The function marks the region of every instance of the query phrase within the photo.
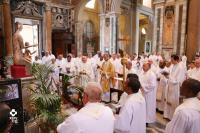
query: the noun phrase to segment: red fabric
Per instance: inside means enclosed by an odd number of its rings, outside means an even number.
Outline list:
[[[26,70],[25,65],[12,65],[11,68],[11,76],[14,78],[18,78],[27,77],[26,72]]]

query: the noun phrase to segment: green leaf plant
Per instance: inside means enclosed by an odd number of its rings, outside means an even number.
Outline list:
[[[36,112],[36,118],[38,118],[41,131],[45,133],[47,133],[52,132],[50,131],[56,132],[56,128],[59,123],[63,121],[63,118],[60,112],[61,112],[61,98],[59,94],[55,91],[52,90],[58,90],[58,88],[55,88],[56,86],[52,89],[53,80],[51,75],[54,69],[52,65],[46,64],[33,64],[32,67],[32,74],[36,80],[37,81],[34,81],[32,85],[29,86],[29,90],[30,89],[32,93],[31,96],[31,100],[34,108]]]

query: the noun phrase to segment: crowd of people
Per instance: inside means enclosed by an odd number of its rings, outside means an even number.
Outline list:
[[[174,118],[176,113],[178,115],[177,107],[181,104],[181,100],[179,100],[184,98],[180,95],[180,89],[184,84],[193,91],[195,88],[191,88],[191,83],[196,83],[196,88],[198,91],[200,89],[198,87],[200,79],[200,59],[197,55],[194,61],[187,66],[187,58],[184,54],[181,58],[177,55],[172,55],[170,59],[166,59],[158,54],[154,54],[147,56],[143,54],[139,55],[134,54],[130,56],[131,55],[126,55],[127,60],[125,72],[123,70],[123,66],[121,62],[122,58],[119,54],[112,53],[110,56],[107,52],[103,54],[99,52],[94,56],[88,55],[90,56],[83,55],[75,58],[72,54],[68,54],[65,59],[61,54],[55,60],[55,56],[48,52],[46,52],[44,57],[40,60],[36,56],[34,63],[49,63],[54,64],[56,69],[60,72],[71,74],[75,74],[82,75],[82,80],[78,84],[82,85],[87,91],[87,87],[88,82],[96,82],[100,84],[100,87],[95,88],[102,88],[102,98],[97,100],[100,101],[103,99],[105,101],[109,99],[110,94],[110,88],[123,89],[123,86],[119,86],[121,81],[117,80],[123,75],[126,77],[131,74],[135,74],[134,78],[126,78],[127,85],[124,89],[125,92],[122,95],[119,103],[122,108],[119,117],[115,122],[115,126],[116,132],[146,132],[146,128],[144,126],[145,122],[147,124],[156,122],[156,109],[163,113],[163,117],[169,120],[173,120],[167,126],[166,132],[174,132],[178,131],[178,128],[173,128],[174,131],[172,131],[172,127],[177,125],[172,123],[177,121],[173,119],[181,119],[179,118]],[[63,126],[59,126],[58,129],[62,133]],[[130,94],[134,93],[134,98],[130,98]],[[193,108],[199,110],[200,106],[194,107]],[[196,92],[193,96],[197,95]],[[198,99],[196,102],[199,103]],[[137,84],[135,79],[137,79]],[[130,90],[125,90],[128,88]],[[134,105],[134,101],[136,102]],[[199,121],[200,119],[196,120]]]
[[[135,133],[133,132],[141,133],[145,133],[147,124],[156,123],[156,109],[161,112],[163,112],[163,117],[171,121],[166,126],[165,133],[181,133],[185,132],[192,133],[197,133],[200,129],[199,125],[200,121],[200,58],[196,57],[194,61],[187,66],[187,57],[185,56],[180,57],[172,54],[171,59],[166,60],[160,54],[153,54],[148,56],[144,55],[138,55],[134,54],[131,56],[126,55],[127,61],[125,65],[126,69],[123,72],[123,66],[121,62],[122,58],[119,54],[111,54],[98,52],[94,57],[83,55],[75,58],[72,54],[68,54],[66,58],[59,54],[56,60],[54,55],[47,51],[41,60],[36,56],[33,63],[44,64],[49,64],[53,65],[55,69],[54,73],[60,73],[60,72],[75,75],[81,75],[81,82],[77,83],[84,87],[84,92],[83,99],[84,107],[76,113],[67,118],[64,122],[60,124],[57,128],[58,133],[81,133],[79,132],[88,133]],[[114,116],[111,109],[103,104],[101,100],[109,99],[110,88],[120,89],[124,91],[119,101],[120,106],[121,108],[119,114]],[[128,78],[124,81],[124,86],[120,86],[120,82],[119,78],[124,75]],[[58,76],[55,74],[55,80]],[[76,83],[73,79],[71,82]]]

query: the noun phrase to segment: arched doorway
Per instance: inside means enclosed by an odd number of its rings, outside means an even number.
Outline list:
[[[52,33],[52,52],[56,57],[60,54],[61,54],[65,57],[68,53],[72,53],[72,54],[76,55],[75,48],[74,37],[72,33],[70,32],[66,32],[66,30],[53,30]]]
[[[86,1],[86,0],[81,3],[80,4],[77,10],[76,17],[77,21],[76,26],[76,36],[77,52],[80,54],[86,53],[89,54],[95,54],[99,49],[99,40],[100,24],[100,20],[99,16],[101,8],[100,6],[100,2],[99,0],[95,0],[89,1],[89,2],[93,2],[88,5],[87,6],[88,2],[88,1]],[[95,5],[90,5],[90,4],[94,4]]]
[[[95,54],[97,52],[98,48],[98,38],[96,38],[96,34],[94,25],[92,21],[90,20],[86,22],[84,26],[83,42],[83,53]]]

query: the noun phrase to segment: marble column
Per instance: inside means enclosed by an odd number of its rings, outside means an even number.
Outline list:
[[[185,53],[185,47],[186,41],[185,43],[186,39],[186,28],[187,14],[187,2],[186,0],[183,4],[183,14],[182,18],[181,33],[181,41],[180,50],[180,54]]]
[[[3,0],[3,23],[4,27],[5,39],[6,52],[6,56],[12,56],[13,53],[12,48],[12,31],[11,16],[10,5],[10,1],[8,0]]]
[[[100,14],[100,51],[104,52],[104,35],[105,21],[105,15],[104,14]]]
[[[75,25],[75,34],[76,40],[77,50],[77,54],[78,56],[82,54],[83,52],[83,35],[84,27],[84,23],[80,21],[78,21]]]
[[[116,13],[112,13],[111,15],[110,13],[110,19],[111,21],[110,26],[111,24],[110,29],[110,53],[116,53],[117,51],[116,52],[117,42],[117,20],[118,18]]]
[[[154,25],[153,40],[153,52],[162,52],[162,41],[163,35],[162,37],[163,33],[163,26],[164,10],[164,6],[162,5],[158,5],[160,6],[156,6],[155,9]],[[160,22],[158,25],[158,21]]]
[[[118,17],[117,13],[113,12],[109,12],[111,13],[104,14],[100,14],[100,49],[102,52],[109,51],[110,53],[114,53],[116,52],[117,42],[117,27]],[[107,20],[109,17],[109,20],[110,21],[106,22],[106,18]],[[105,23],[109,23],[110,24],[107,24]]]
[[[179,6],[177,3],[175,6],[175,19],[174,30],[173,37],[174,35],[173,42],[173,53],[179,54],[177,52],[177,47],[178,43],[177,45],[178,39],[177,41],[178,37],[178,32],[179,28],[178,30],[179,24]]]
[[[45,10],[45,14],[46,22],[45,26],[46,38],[46,45],[45,50],[50,51],[52,51],[52,16],[51,9],[50,5],[46,5]]]
[[[140,54],[139,51],[139,35],[140,31],[138,30],[140,30],[139,23],[139,14],[140,14],[138,10],[136,8],[136,35],[135,44],[134,53],[139,54]]]

